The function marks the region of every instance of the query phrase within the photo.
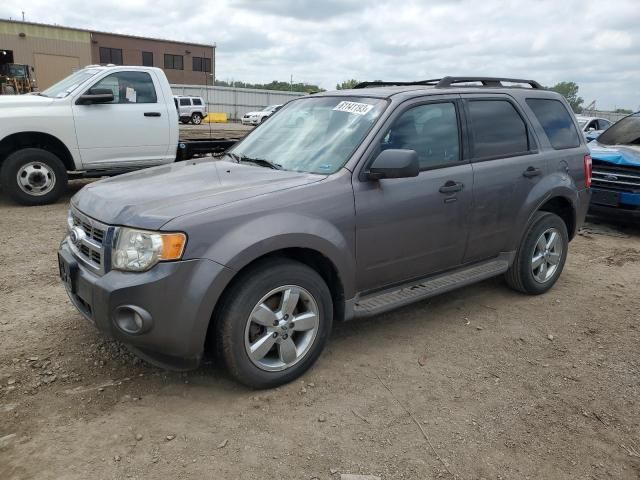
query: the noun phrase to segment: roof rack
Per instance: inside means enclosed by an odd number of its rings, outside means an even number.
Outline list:
[[[528,85],[533,89],[544,89],[544,87],[534,80],[494,77],[461,77],[447,76],[440,79],[436,79],[404,82],[382,81],[363,82],[355,86],[356,89],[373,87],[394,86],[410,86],[414,85],[429,86],[433,86],[437,88],[446,88],[461,84],[475,82],[481,83],[483,87],[523,88],[519,86],[504,85],[503,82],[518,84],[524,84]],[[460,87],[468,86],[475,87],[475,85],[458,85]]]
[[[353,87],[354,89],[358,89],[374,87],[395,86],[410,86],[414,85],[435,86],[441,79],[430,79],[432,80],[408,81],[368,81],[362,82]]]

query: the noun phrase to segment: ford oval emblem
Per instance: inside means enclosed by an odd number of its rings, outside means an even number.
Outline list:
[[[616,175],[608,174],[603,177],[607,180],[613,181],[617,181],[618,179],[618,177]]]
[[[84,230],[79,227],[76,226],[71,229],[69,234],[69,238],[71,242],[75,245],[79,245],[86,235]]]

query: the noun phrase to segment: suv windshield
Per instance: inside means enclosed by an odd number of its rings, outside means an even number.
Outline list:
[[[617,122],[610,127],[597,138],[598,143],[606,145],[640,145],[640,112],[630,115]]]
[[[97,74],[101,70],[97,69],[83,69],[74,73],[58,82],[42,92],[40,92],[40,95],[54,98],[63,98],[67,96],[80,85]]]
[[[231,150],[234,158],[265,161],[285,170],[324,174],[334,173],[342,167],[382,113],[387,104],[384,100],[365,97],[310,97],[292,101],[283,108]]]

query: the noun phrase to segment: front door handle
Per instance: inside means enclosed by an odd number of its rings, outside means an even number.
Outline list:
[[[527,177],[528,178],[533,178],[533,177],[542,175],[542,170],[538,168],[532,167],[534,166],[530,166],[523,172],[523,176]]]
[[[439,188],[439,192],[447,194],[448,193],[453,193],[458,192],[462,190],[464,186],[464,184],[459,182],[455,182],[450,180],[451,181],[447,181],[444,185]]]
[[[159,112],[145,112],[144,115],[146,117],[160,117],[161,115],[161,113]]]

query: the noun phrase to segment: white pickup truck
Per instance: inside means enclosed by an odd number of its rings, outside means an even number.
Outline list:
[[[69,176],[82,177],[99,177],[172,162],[178,159],[188,158],[192,155],[189,142],[179,141],[178,117],[169,83],[163,71],[159,68],[124,66],[87,66],[40,93],[15,96],[0,96],[0,184],[5,193],[23,205],[39,205],[54,202],[65,190]],[[234,142],[199,142],[194,151],[202,153],[224,150]]]

